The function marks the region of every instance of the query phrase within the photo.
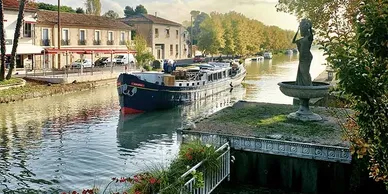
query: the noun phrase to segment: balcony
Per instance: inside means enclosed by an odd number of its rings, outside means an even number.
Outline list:
[[[61,44],[62,46],[66,46],[70,45],[70,40],[68,39],[66,40],[61,40]]]
[[[93,43],[93,45],[101,45],[101,40],[94,40]]]
[[[50,39],[42,39],[41,42],[41,46],[50,46]]]
[[[121,40],[120,43],[120,45],[126,45],[126,41]]]
[[[114,41],[112,40],[108,40],[107,43],[107,45],[114,45]]]
[[[78,45],[86,45],[86,40],[79,40],[78,43]]]

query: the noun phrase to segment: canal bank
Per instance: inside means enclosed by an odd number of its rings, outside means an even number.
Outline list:
[[[116,78],[95,81],[78,83],[76,82],[68,84],[51,84],[43,82],[39,82],[25,78],[25,84],[19,87],[8,88],[0,91],[0,103],[6,103],[30,99],[63,94],[89,90],[102,86],[113,85],[116,83]]]

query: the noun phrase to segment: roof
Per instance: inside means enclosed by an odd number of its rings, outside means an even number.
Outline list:
[[[131,24],[137,23],[148,22],[155,24],[169,25],[176,26],[181,26],[181,24],[175,22],[162,18],[153,15],[147,14],[138,14],[136,15],[124,18],[118,19],[121,21],[125,23],[130,25]]]
[[[120,29],[131,30],[132,28],[124,23],[120,21],[113,19],[108,18],[103,16],[99,16],[84,14],[73,13],[61,12],[60,19],[61,17],[61,23],[62,25],[66,25],[86,27],[108,28],[111,29]],[[56,11],[39,10],[37,13],[38,17],[37,24],[56,24],[58,19],[57,11]]]
[[[19,1],[17,0],[3,0],[3,5],[5,10],[13,10],[18,11],[19,9]],[[37,10],[36,5],[36,4],[30,2],[32,1],[28,1],[25,5],[25,9],[23,10],[28,11],[35,11]]]

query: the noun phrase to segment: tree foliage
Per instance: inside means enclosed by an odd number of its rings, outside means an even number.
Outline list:
[[[190,34],[190,36],[193,42],[193,44],[197,44],[200,32],[201,32],[200,24],[208,18],[209,18],[209,15],[203,12],[193,10],[193,11],[190,12],[192,19],[192,23],[187,29]]]
[[[352,144],[351,148],[355,157],[364,158],[368,161],[370,176],[377,181],[383,181],[388,188],[388,67],[388,5],[385,1],[365,0],[334,0],[330,1],[310,0],[279,0],[278,10],[293,13],[299,17],[307,17],[312,20],[320,37],[319,43],[327,56],[327,61],[331,66],[337,70],[337,75],[339,79],[339,85],[343,93],[349,96],[352,103],[352,108],[357,112],[354,116],[350,118],[345,128],[346,135]]]
[[[95,15],[100,16],[101,12],[101,4],[100,0],[86,0],[85,3],[86,10],[86,14]]]
[[[107,11],[104,15],[103,13],[103,16],[106,17],[110,18],[115,19],[119,18],[119,14],[112,10]]]
[[[83,8],[79,7],[75,9],[77,10],[74,12],[81,14],[85,14],[85,12]]]
[[[137,6],[136,5],[135,12],[137,14],[147,14],[148,13],[146,8],[142,5],[141,4]]]
[[[136,52],[136,56],[135,57],[137,61],[137,66],[141,66],[143,67],[150,63],[150,62],[154,60],[154,56],[147,50],[147,42],[145,38],[142,35],[138,34],[137,33],[134,39],[134,46],[132,46],[128,41],[127,46],[128,50],[132,50],[133,48]]]
[[[147,14],[148,12],[146,8],[142,5],[140,4],[139,6],[138,4],[134,10],[132,7],[128,6],[125,7],[124,12],[125,17],[128,17],[139,14]]]
[[[193,27],[193,35],[198,32],[198,47],[207,53],[214,54],[221,53],[229,55],[241,55],[254,54],[264,49],[267,50],[280,50],[293,48],[292,39],[294,32],[281,29],[279,27],[271,26],[266,26],[259,21],[250,19],[239,13],[235,12],[230,12],[225,14],[221,14],[213,12],[200,23],[198,31],[195,31],[195,24]],[[203,13],[192,12],[193,15],[198,17]]]
[[[38,9],[47,10],[56,11],[58,10],[58,6],[56,5],[46,3],[38,2],[40,3],[36,3],[36,5]],[[72,7],[66,6],[60,6],[60,11],[63,12],[75,13],[76,12]]]

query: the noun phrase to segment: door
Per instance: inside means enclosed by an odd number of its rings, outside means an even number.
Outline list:
[[[161,49],[157,49],[157,59],[161,59]]]

